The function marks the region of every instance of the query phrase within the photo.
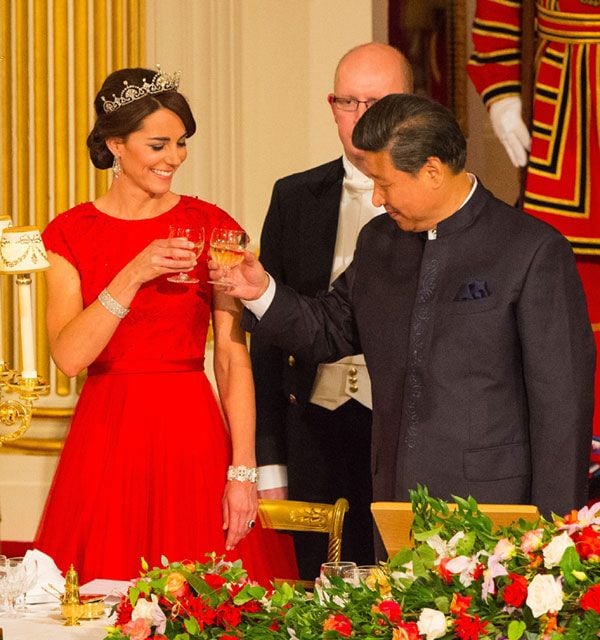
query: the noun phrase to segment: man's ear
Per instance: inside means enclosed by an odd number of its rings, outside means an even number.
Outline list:
[[[436,156],[429,156],[420,171],[421,174],[429,180],[433,188],[439,188],[443,183],[447,169],[446,165]]]

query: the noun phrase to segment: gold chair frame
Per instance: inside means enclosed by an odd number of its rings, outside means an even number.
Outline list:
[[[327,562],[340,561],[342,548],[342,532],[345,515],[349,509],[349,502],[344,498],[339,498],[332,504],[301,501],[260,499],[258,513],[261,524],[264,528],[286,531],[301,531],[328,534]],[[297,580],[293,582],[308,588],[313,586],[313,581]],[[285,579],[277,578],[274,582],[285,582]]]

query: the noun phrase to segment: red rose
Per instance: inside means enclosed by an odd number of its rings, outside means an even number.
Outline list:
[[[400,605],[396,601],[392,600],[384,600],[377,605],[373,605],[372,610],[374,613],[383,615],[388,619],[390,623],[394,624],[400,621],[402,613]]]
[[[505,603],[506,604],[513,607],[520,607],[524,604],[527,597],[528,583],[526,577],[514,573],[510,573],[509,576],[511,583],[506,586],[502,592],[502,596]]]
[[[323,624],[323,631],[334,631],[344,637],[350,637],[352,632],[352,623],[347,617],[342,614],[330,614]]]
[[[600,615],[600,584],[597,584],[590,587],[583,595],[580,601],[580,605],[582,609],[587,610],[592,610]]]
[[[220,575],[212,573],[208,573],[203,576],[204,580],[208,586],[214,590],[219,590],[227,581]]]
[[[575,543],[576,549],[581,559],[588,560],[596,562],[600,561],[600,536],[596,530],[592,527],[588,526],[579,531],[575,532],[571,537]]]

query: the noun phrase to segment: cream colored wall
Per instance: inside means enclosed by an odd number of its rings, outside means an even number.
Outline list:
[[[167,2],[149,2],[148,18],[154,24],[147,52],[147,62],[160,62],[165,69],[182,69],[181,89],[189,98],[198,122],[198,133],[189,142],[190,156],[178,179],[177,188],[215,202],[233,214],[247,229],[252,238],[257,242],[273,184],[278,177],[334,158],[341,152],[326,97],[332,88],[333,72],[337,61],[346,50],[373,37],[373,3],[369,0],[180,0]],[[187,46],[175,46],[186,41]]]

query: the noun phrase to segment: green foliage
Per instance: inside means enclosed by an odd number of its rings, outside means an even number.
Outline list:
[[[491,520],[482,513],[473,497],[454,497],[453,505],[428,495],[427,487],[419,487],[410,494],[414,517],[413,530],[414,548],[404,548],[364,582],[352,584],[333,577],[325,588],[318,586],[313,594],[285,583],[270,590],[249,582],[240,563],[226,563],[210,553],[208,563],[166,563],[163,567],[145,571],[125,598],[132,607],[151,608],[154,601],[167,618],[162,627],[149,617],[147,637],[152,638],[162,631],[169,640],[211,640],[226,636],[254,640],[338,640],[346,636],[356,640],[394,640],[414,637],[447,640],[459,637],[498,640],[597,640],[600,627],[600,555],[593,552],[600,549],[600,506],[548,522],[543,519],[533,523],[521,520],[495,531]],[[107,631],[106,640],[129,640],[127,615]],[[576,547],[572,542],[585,530],[586,547]],[[582,609],[581,598],[586,594],[589,610]],[[551,543],[553,561],[549,561],[545,554]],[[173,593],[168,590],[170,583],[180,587]]]

